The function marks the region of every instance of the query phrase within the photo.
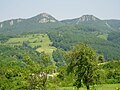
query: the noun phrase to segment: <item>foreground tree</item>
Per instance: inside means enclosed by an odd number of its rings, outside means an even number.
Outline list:
[[[73,71],[74,74],[75,72],[76,80],[75,78],[75,83],[74,85],[78,88],[80,88],[82,85],[83,84],[86,86],[87,90],[90,90],[90,85],[96,84],[95,83],[96,79],[97,79],[96,75],[97,65],[97,58],[96,60],[97,56],[95,50],[94,50],[86,45],[87,44],[79,44],[75,46],[69,53],[70,64],[68,66],[67,72],[69,73]]]
[[[26,62],[26,70],[29,70],[29,74],[27,75],[27,79],[29,83],[28,89],[33,90],[37,90],[35,89],[42,90],[46,90],[47,89],[46,86],[47,82],[46,84],[47,80],[47,75],[48,71],[47,68],[49,64],[49,60],[48,56],[44,53],[41,53],[41,60],[44,61],[42,64],[38,64],[38,63],[33,61],[26,53],[24,56],[24,60],[23,60],[25,64]]]

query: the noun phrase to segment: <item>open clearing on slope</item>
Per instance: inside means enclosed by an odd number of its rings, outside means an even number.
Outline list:
[[[102,34],[100,35],[96,36],[100,38],[106,40],[107,40],[108,34]]]
[[[52,53],[55,49],[56,51],[56,48],[50,45],[52,44],[52,43],[49,38],[47,34],[30,34],[28,35],[21,35],[18,37],[14,38],[10,38],[5,44],[16,46],[17,45],[18,46],[22,46],[24,43],[31,47],[36,49],[36,51],[40,52],[44,52],[49,55],[52,56]]]

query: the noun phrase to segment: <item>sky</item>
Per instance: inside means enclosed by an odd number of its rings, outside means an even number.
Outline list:
[[[28,18],[32,17],[41,13],[47,13],[51,15],[57,19],[60,20],[66,19],[70,19],[80,17],[87,14],[89,15],[93,15],[101,19],[119,19],[120,21],[120,0],[0,0],[0,22],[6,20],[10,19],[23,18]]]

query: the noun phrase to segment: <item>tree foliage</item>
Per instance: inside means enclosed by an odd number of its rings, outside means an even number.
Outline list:
[[[97,63],[96,52],[91,48],[84,44],[79,44],[75,46],[70,52],[69,56],[71,61],[69,65],[67,70],[68,72],[68,73],[72,71],[70,70],[73,70],[76,76],[75,84],[74,85],[78,87],[76,88],[80,88],[82,85],[82,83],[86,86],[88,90],[89,90],[89,86],[93,84],[95,84],[96,77]]]

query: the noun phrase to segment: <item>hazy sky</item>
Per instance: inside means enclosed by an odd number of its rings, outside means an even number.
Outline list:
[[[64,19],[73,18],[79,17],[85,14],[95,15],[97,17],[101,19],[120,19],[120,0],[0,0],[0,21],[1,21],[14,18],[27,18],[32,17],[43,12],[49,13],[50,14],[56,18],[56,19],[60,20]]]

